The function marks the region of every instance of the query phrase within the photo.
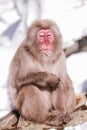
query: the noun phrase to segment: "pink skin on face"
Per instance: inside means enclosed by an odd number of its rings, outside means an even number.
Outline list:
[[[52,47],[52,44],[54,39],[54,35],[52,31],[53,30],[47,29],[42,29],[38,31],[37,34],[37,38],[39,42],[40,44],[41,42],[41,48],[40,49],[46,54],[48,54]]]

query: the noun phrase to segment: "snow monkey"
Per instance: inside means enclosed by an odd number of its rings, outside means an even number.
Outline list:
[[[59,29],[56,23],[55,23],[51,20],[45,19],[47,20],[38,20],[34,21],[28,29],[26,36],[24,40],[19,47],[16,52],[16,53],[13,58],[10,66],[9,79],[9,86],[10,94],[13,104],[20,114],[22,116],[26,119],[29,120],[40,123],[45,123],[49,125],[56,126],[60,125],[62,122],[67,123],[70,119],[70,113],[74,111],[75,105],[75,95],[74,90],[72,86],[72,83],[67,73],[65,55],[62,48],[62,37]]]

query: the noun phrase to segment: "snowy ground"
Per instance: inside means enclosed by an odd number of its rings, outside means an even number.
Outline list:
[[[67,127],[63,130],[87,130],[87,122],[85,122],[85,123],[77,125],[78,126],[71,127],[73,126]]]
[[[83,86],[85,90],[86,89],[87,92],[87,52],[82,52],[80,53],[71,55],[68,59],[67,57],[67,63],[66,61],[67,65],[68,73],[70,76],[72,80],[75,90],[76,93],[78,93],[84,89],[82,88]]]
[[[0,118],[4,116],[10,112],[13,108],[11,104],[11,102],[9,98],[8,89],[8,85],[7,81],[8,77],[9,67],[11,60],[14,54],[15,50],[14,50],[10,48],[8,49],[9,48],[0,47],[0,61],[1,59],[0,64]]]

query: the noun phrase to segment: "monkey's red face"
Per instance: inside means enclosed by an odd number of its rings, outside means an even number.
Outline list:
[[[37,34],[37,40],[39,41],[40,45],[40,47],[41,51],[42,51],[46,54],[48,54],[51,49],[52,49],[52,45],[54,38],[54,34],[52,30],[50,29],[42,29],[38,31]]]

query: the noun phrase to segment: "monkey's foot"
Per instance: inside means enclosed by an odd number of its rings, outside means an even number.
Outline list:
[[[67,112],[64,116],[60,117],[62,121],[62,123],[68,123],[71,119],[70,115],[69,115]]]
[[[55,115],[50,115],[47,120],[46,123],[46,124],[54,126],[58,126],[64,123],[64,124],[69,122],[70,120],[71,119],[69,114],[67,112],[66,114],[61,116],[57,115],[59,116]]]

